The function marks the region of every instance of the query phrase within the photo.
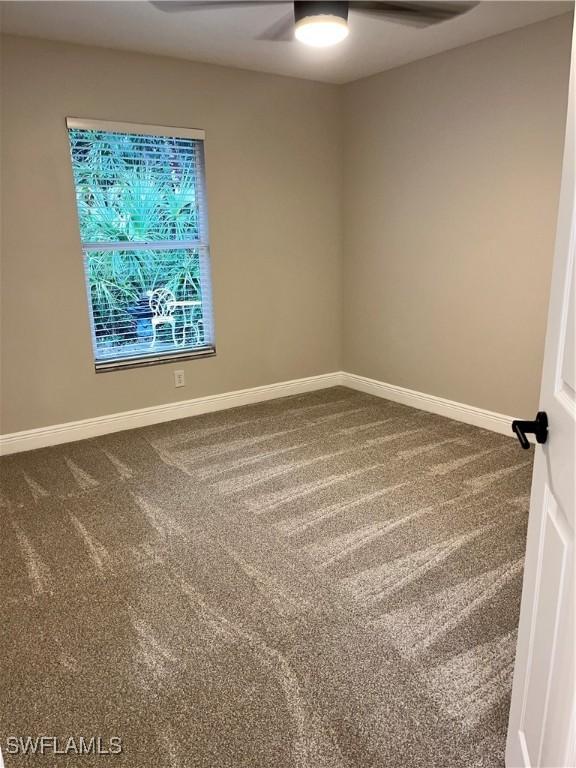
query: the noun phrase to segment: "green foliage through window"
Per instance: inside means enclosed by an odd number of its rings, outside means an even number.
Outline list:
[[[205,314],[208,287],[207,268],[207,244],[202,225],[203,142],[196,139],[70,128],[69,133],[80,233],[84,251],[96,362],[162,354],[212,344]],[[168,298],[161,311],[153,306],[158,293]]]

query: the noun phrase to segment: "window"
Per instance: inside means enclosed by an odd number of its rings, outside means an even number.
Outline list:
[[[87,286],[96,370],[133,366],[214,353],[204,177],[204,135],[202,131],[83,120],[68,118],[67,123]]]

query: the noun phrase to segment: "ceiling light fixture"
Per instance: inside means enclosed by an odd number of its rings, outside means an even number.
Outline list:
[[[304,44],[316,47],[327,47],[337,44],[346,38],[349,33],[347,20],[348,14],[348,3],[330,2],[295,2],[294,6],[295,16],[295,38]]]

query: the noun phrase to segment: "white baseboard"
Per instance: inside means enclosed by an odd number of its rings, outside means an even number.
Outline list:
[[[341,384],[350,388],[419,409],[472,425],[513,437],[511,426],[512,420],[516,418],[436,396],[423,393],[354,374],[348,373],[342,373]]]
[[[513,436],[511,429],[512,417],[472,406],[345,372],[335,372],[321,375],[172,403],[8,434],[0,436],[0,455],[4,455],[41,448],[188,417],[341,385],[366,393],[509,436]]]
[[[8,434],[0,435],[0,455],[6,455],[65,443],[155,424],[235,407],[336,386],[342,383],[342,373],[336,372],[326,374],[198,398],[77,421]]]

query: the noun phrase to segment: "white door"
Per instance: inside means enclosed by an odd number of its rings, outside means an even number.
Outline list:
[[[548,413],[549,435],[545,445],[536,445],[520,623],[506,754],[506,768],[571,768],[576,765],[576,665],[574,544],[575,540],[575,436],[576,432],[575,321],[575,283],[574,268],[576,237],[576,165],[575,148],[576,118],[576,47],[573,42],[567,128],[555,257],[553,272],[540,404],[540,410]]]

